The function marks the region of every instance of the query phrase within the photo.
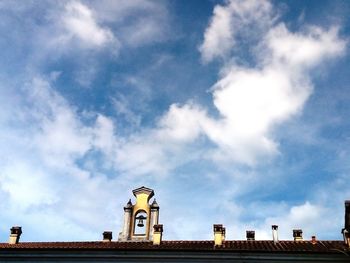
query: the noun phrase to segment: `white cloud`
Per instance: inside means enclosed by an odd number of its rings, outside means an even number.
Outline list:
[[[49,81],[41,77],[36,77],[17,90],[21,95],[19,101],[13,100],[14,95],[8,97],[11,103],[4,105],[3,112],[5,119],[1,119],[0,154],[7,157],[0,161],[1,170],[0,175],[0,194],[4,196],[2,208],[7,213],[1,216],[2,222],[8,226],[15,222],[23,226],[31,226],[24,231],[31,234],[39,223],[38,218],[46,218],[51,222],[42,222],[41,227],[46,226],[51,229],[51,233],[37,233],[32,235],[56,240],[69,236],[73,239],[86,239],[93,232],[98,233],[106,227],[114,226],[115,215],[113,211],[115,204],[124,202],[113,194],[115,187],[123,187],[123,180],[108,179],[105,175],[95,171],[95,167],[89,169],[77,163],[84,162],[84,157],[92,151],[97,155],[102,152],[108,154],[112,151],[115,144],[113,121],[105,116],[91,113],[88,117],[81,115],[58,93],[54,90]],[[52,224],[55,220],[60,226],[60,233],[55,232]],[[83,122],[83,118],[89,118],[91,125]],[[113,206],[105,204],[105,200],[112,200]],[[75,226],[78,231],[71,231]]]
[[[105,27],[100,26],[96,20],[96,17],[91,9],[87,6],[77,1],[73,1],[65,4],[65,12],[62,17],[62,21],[61,22],[64,27],[66,31],[66,35],[63,35],[59,38],[67,40],[74,40],[74,38],[81,42],[84,46],[89,47],[101,47],[106,45],[110,43],[114,43],[117,47],[117,40],[111,30]]]
[[[278,208],[278,204],[275,204],[269,207],[270,213],[275,211],[278,216],[267,216],[262,224],[257,228],[257,239],[272,239],[271,229],[271,225],[278,225],[278,231],[279,239],[284,240],[293,239],[293,229],[301,229],[303,232],[303,238],[306,240],[310,240],[313,235],[319,238],[323,236],[326,237],[330,231],[340,231],[339,225],[337,224],[331,209],[325,205],[320,205],[306,201],[305,203],[288,207],[284,205],[279,209],[274,210],[274,206]]]
[[[318,63],[325,58],[337,56],[343,53],[346,46],[346,42],[338,38],[338,27],[332,27],[327,31],[318,27],[307,27],[307,31],[300,33],[292,33],[286,28],[285,24],[282,23],[270,30],[266,37],[266,44],[272,53],[271,58],[267,58],[273,60],[269,63],[275,63],[290,67],[293,67],[302,70]]]
[[[235,37],[236,38],[238,34],[244,34],[244,37],[248,39],[258,34],[259,29],[266,27],[272,23],[272,19],[271,15],[272,7],[269,1],[250,0],[246,1],[229,0],[223,5],[216,5],[213,12],[213,16],[210,23],[205,32],[204,36],[204,40],[202,44],[199,48],[204,62],[209,62],[218,57],[218,58],[227,59],[236,43]],[[253,26],[254,30],[251,30],[249,26]]]
[[[113,151],[116,146],[115,130],[113,122],[108,118],[104,116],[99,114],[96,120],[94,131],[94,146],[100,149],[108,155],[113,153]]]
[[[40,149],[42,153],[42,157],[48,161],[55,163],[59,166],[70,161],[75,158],[83,156],[91,146],[91,131],[87,128],[83,126],[77,118],[74,112],[63,98],[53,90],[48,82],[41,78],[35,78],[33,81],[27,84],[27,89],[31,89],[29,91],[31,102],[36,104],[27,115],[37,121],[37,127],[38,131],[34,136],[33,141]]]
[[[207,121],[206,112],[195,105],[187,105],[181,106],[173,104],[170,108],[166,115],[160,120],[159,125],[159,136],[168,139],[184,142],[188,141],[192,141],[197,138],[201,131],[201,123]]]
[[[129,151],[140,151],[140,147],[154,159],[159,158],[163,161],[156,165],[155,161],[149,162],[149,159],[137,159],[133,165],[131,158],[128,162],[128,170],[132,170],[132,165],[146,167],[154,169],[161,167],[168,159],[164,157],[164,152],[170,152],[174,155],[183,152],[178,147],[184,147],[194,142],[202,136],[207,138],[215,147],[207,149],[206,158],[216,161],[232,161],[248,165],[255,165],[258,159],[272,157],[278,153],[278,142],[274,140],[273,133],[277,126],[296,115],[301,113],[305,103],[313,91],[313,85],[309,74],[311,69],[326,59],[341,55],[345,51],[346,42],[338,37],[337,31],[334,27],[327,31],[320,28],[314,27],[303,33],[293,33],[287,30],[286,26],[282,23],[268,30],[265,37],[259,42],[260,50],[256,55],[259,61],[258,66],[250,68],[234,65],[228,65],[224,68],[221,78],[212,88],[213,96],[213,103],[218,113],[218,117],[213,117],[208,114],[206,109],[192,102],[182,105],[173,104],[159,121],[154,131],[138,134],[139,138],[132,143],[132,148],[126,147]],[[162,146],[157,147],[152,141],[162,141]],[[277,43],[284,43],[289,43],[281,47]],[[177,147],[173,147],[174,142],[178,143]],[[312,48],[312,52],[303,52]],[[142,142],[140,146],[136,146],[137,142]],[[157,166],[141,165],[145,163]]]
[[[12,203],[15,207],[19,207],[20,209],[27,208],[31,206],[40,205],[44,204],[49,205],[57,201],[57,197],[52,184],[49,179],[40,169],[36,169],[29,164],[28,166],[27,160],[19,159],[18,158],[16,166],[3,166],[0,175],[1,185],[1,189],[6,192],[9,196]]]
[[[213,86],[213,102],[220,115],[219,119],[207,116],[204,112],[199,119],[198,114],[196,107],[184,105],[182,110],[174,111],[174,105],[170,108],[167,119],[173,119],[171,126],[175,132],[180,126],[182,134],[186,134],[185,128],[191,130],[193,137],[201,133],[206,135],[220,149],[213,154],[214,159],[227,159],[253,165],[259,156],[275,155],[278,151],[278,143],[272,139],[272,133],[276,125],[301,112],[304,104],[312,92],[313,87],[308,71],[325,59],[341,55],[345,49],[346,42],[338,37],[338,32],[335,27],[327,31],[317,27],[309,27],[307,31],[294,33],[290,32],[283,23],[273,26],[274,19],[270,3],[265,1],[230,1],[224,6],[216,6],[212,22],[207,29],[202,47],[202,54],[208,61],[217,55],[215,52],[224,52],[219,54],[227,57],[234,45],[229,45],[226,51],[225,41],[237,41],[233,39],[224,39],[214,34],[224,32],[225,36],[235,37],[234,30],[244,30],[259,23],[261,18],[264,25],[271,25],[271,27],[259,28],[258,31],[264,29],[265,35],[258,43],[260,47],[256,52],[257,66],[249,68],[236,65],[226,65],[222,73],[222,78]],[[231,17],[232,21],[223,26],[217,21],[220,12]],[[220,46],[208,46],[209,36],[213,38]],[[192,125],[183,123],[183,119],[192,121]],[[170,134],[168,128],[163,131]],[[223,51],[221,45],[223,41]]]
[[[202,53],[204,61],[208,61],[212,60],[216,56],[222,57],[226,56],[234,44],[233,36],[231,30],[231,20],[230,11],[224,7],[220,6],[216,6],[214,10],[214,16],[212,19],[210,27],[206,29],[204,37],[204,41],[200,48],[200,50]]]

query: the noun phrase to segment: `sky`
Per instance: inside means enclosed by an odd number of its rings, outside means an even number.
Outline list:
[[[0,8],[0,242],[7,242],[10,228],[15,225],[23,226],[22,241],[63,241],[102,240],[102,231],[111,230],[116,240],[123,223],[123,207],[132,196],[132,190],[143,185],[153,189],[160,208],[160,221],[164,226],[163,240],[213,240],[213,224],[225,224],[227,239],[245,239],[245,230],[255,230],[257,239],[272,240],[271,225],[279,224],[279,238],[291,240],[293,229],[302,229],[305,240],[314,235],[319,239],[341,240],[344,221],[344,201],[350,198],[349,182],[350,178],[350,68],[349,47],[350,25],[350,2],[345,0],[273,1],[250,0],[150,1],[146,0],[118,1],[107,0],[21,1],[1,0]]]

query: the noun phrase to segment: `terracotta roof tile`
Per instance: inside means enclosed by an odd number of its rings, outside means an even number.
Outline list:
[[[193,250],[210,251],[214,250],[227,251],[273,252],[286,252],[301,253],[305,252],[310,253],[339,253],[339,251],[349,251],[343,241],[317,241],[316,245],[309,241],[300,241],[296,242],[292,241],[279,241],[277,244],[272,241],[224,241],[222,247],[214,247],[214,241],[180,241],[162,241],[161,245],[153,245],[153,243],[149,241],[139,242],[120,242],[116,241],[108,242],[97,241],[93,242],[23,242],[16,244],[0,243],[0,249],[52,249],[56,250],[65,249],[79,249],[126,250]]]

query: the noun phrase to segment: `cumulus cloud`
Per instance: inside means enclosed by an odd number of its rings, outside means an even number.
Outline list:
[[[299,32],[291,32],[284,23],[276,23],[274,11],[270,3],[263,1],[230,1],[224,6],[219,6],[214,10],[213,19],[217,16],[217,10],[225,9],[235,19],[226,25],[229,27],[220,29],[231,36],[234,43],[240,44],[231,31],[238,30],[242,31],[260,23],[259,17],[265,26],[258,28],[259,33],[264,33],[262,38],[258,40],[252,40],[249,44],[259,47],[253,52],[257,62],[255,66],[249,67],[230,63],[224,64],[219,80],[212,86],[213,105],[217,114],[208,114],[209,110],[191,101],[182,105],[176,104],[171,105],[169,109],[160,119],[154,129],[139,133],[134,135],[131,140],[125,143],[116,160],[119,166],[130,172],[152,173],[152,169],[157,173],[163,173],[176,166],[192,159],[177,161],[177,154],[182,154],[190,145],[200,141],[207,145],[194,153],[195,158],[204,158],[213,161],[233,162],[250,166],[254,166],[259,159],[272,157],[279,153],[278,143],[273,136],[275,129],[284,122],[301,113],[305,103],[313,91],[312,80],[310,76],[312,69],[327,59],[339,56],[344,52],[347,43],[339,37],[337,26],[327,30],[319,27],[310,26]],[[147,153],[143,158],[126,158],[140,151]],[[221,36],[215,35],[216,41],[222,43]],[[212,27],[213,22],[208,27],[205,36]],[[212,51],[216,52],[216,47],[212,46]],[[233,44],[228,50],[234,49]],[[206,154],[199,154],[202,150]],[[203,45],[207,42],[205,37]],[[224,55],[230,57],[228,53]]]
[[[192,105],[171,106],[165,118],[169,124],[163,131],[168,134],[172,134],[169,129],[180,138],[186,139],[190,135],[192,140],[202,133],[219,148],[212,155],[215,160],[226,159],[253,165],[259,156],[275,155],[278,151],[278,143],[273,140],[272,133],[276,125],[300,113],[313,88],[309,73],[312,68],[325,59],[341,55],[345,49],[346,42],[339,38],[336,26],[328,30],[317,27],[310,27],[304,32],[290,32],[284,23],[274,24],[273,12],[271,4],[265,1],[230,1],[224,6],[217,6],[214,10],[213,19],[205,33],[204,41],[201,49],[203,57],[210,59],[217,55],[223,55],[228,56],[228,51],[234,48],[234,30],[244,30],[249,27],[259,24],[261,18],[265,25],[274,25],[264,28],[265,36],[256,43],[252,42],[260,47],[256,54],[257,63],[255,67],[245,67],[237,65],[225,65],[221,77],[213,87],[213,103],[220,117],[216,118],[211,117],[203,111],[198,112],[197,107]],[[234,19],[221,28],[217,19],[222,13]],[[222,39],[221,31],[225,33],[228,38]],[[220,48],[216,44],[211,45],[207,43],[220,43]],[[225,47],[225,42],[229,42],[231,46]],[[185,124],[183,120],[188,120]]]

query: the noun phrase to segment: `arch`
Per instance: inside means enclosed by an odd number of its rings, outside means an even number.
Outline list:
[[[146,235],[148,219],[148,215],[146,211],[144,210],[139,210],[135,213],[134,222],[134,235],[138,235],[142,236]]]

